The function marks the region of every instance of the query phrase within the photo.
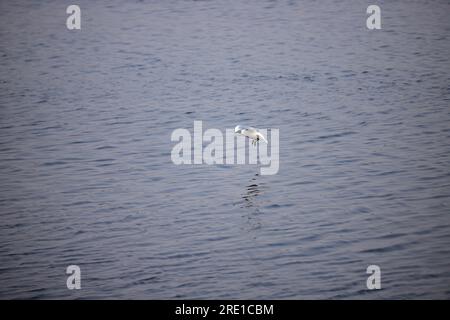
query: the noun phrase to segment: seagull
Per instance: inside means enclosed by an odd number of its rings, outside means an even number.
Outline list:
[[[265,143],[269,143],[268,142],[264,136],[256,129],[252,127],[249,127],[238,125],[235,128],[235,133],[238,134],[245,136],[252,140],[252,145],[256,146],[256,144],[260,139],[264,141]]]

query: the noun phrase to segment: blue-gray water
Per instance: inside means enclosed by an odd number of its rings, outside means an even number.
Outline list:
[[[66,1],[11,1],[0,2],[0,298],[251,298],[255,299],[352,298],[450,298],[450,6],[448,1],[376,1],[381,8],[382,30],[366,29],[366,2],[351,1],[77,1],[81,8],[81,31],[66,30]],[[278,175],[260,176],[258,166],[175,166],[170,159],[172,130],[179,128],[193,129],[193,120],[204,120],[204,127],[224,130],[240,123],[280,130],[280,169]],[[65,267],[73,264],[81,266],[82,290],[67,290]],[[382,290],[368,291],[366,268],[372,264],[380,265]]]

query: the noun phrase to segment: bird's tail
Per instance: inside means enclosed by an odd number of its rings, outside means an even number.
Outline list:
[[[260,133],[258,132],[257,134],[260,138],[261,139],[267,144],[268,144],[268,142],[264,136]]]

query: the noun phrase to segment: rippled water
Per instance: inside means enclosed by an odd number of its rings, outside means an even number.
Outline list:
[[[65,26],[67,3],[59,1],[1,1],[0,10],[0,298],[295,298],[450,298],[450,22],[448,1],[381,1],[382,30],[369,31],[365,26],[367,4],[350,1],[82,1],[78,1],[82,12],[82,31],[68,31]],[[170,159],[172,130],[179,128],[193,129],[193,120],[204,120],[204,128],[232,128],[239,123],[280,130],[280,170],[276,176],[260,176],[258,166],[175,166]],[[67,290],[65,270],[70,263],[82,267],[82,290]],[[366,267],[372,264],[381,266],[383,290],[366,290]]]

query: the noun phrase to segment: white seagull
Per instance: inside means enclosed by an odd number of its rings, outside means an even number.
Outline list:
[[[235,128],[235,133],[238,134],[245,136],[252,140],[252,145],[256,145],[256,144],[260,139],[264,141],[265,143],[269,143],[268,142],[264,136],[256,129],[252,127],[249,127],[238,125]]]

